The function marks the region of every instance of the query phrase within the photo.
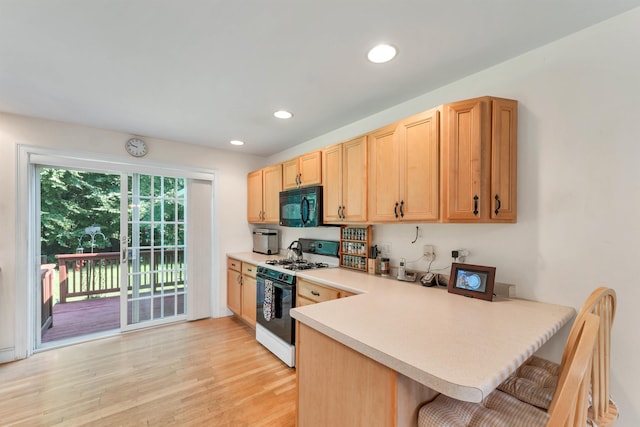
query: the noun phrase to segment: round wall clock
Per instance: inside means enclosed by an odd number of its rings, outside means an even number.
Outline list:
[[[125,147],[128,153],[133,156],[138,157],[142,157],[146,155],[148,151],[147,144],[142,140],[138,138],[131,138],[126,142]]]

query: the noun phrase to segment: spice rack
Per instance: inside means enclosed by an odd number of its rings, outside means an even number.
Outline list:
[[[340,266],[360,271],[367,271],[367,261],[369,249],[371,243],[371,226],[341,226],[340,235]]]

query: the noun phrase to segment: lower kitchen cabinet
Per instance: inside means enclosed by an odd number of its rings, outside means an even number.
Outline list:
[[[241,263],[239,260],[228,258],[227,263],[227,307],[233,312],[238,315],[241,315],[242,311],[242,280]]]
[[[227,307],[235,314],[241,318],[251,326],[255,328],[256,320],[256,294],[257,290],[256,277],[256,272],[257,266],[253,264],[240,261],[232,258],[228,258],[227,265]]]
[[[242,310],[241,317],[254,328],[256,324],[256,308],[257,290],[256,273],[257,267],[256,265],[243,262],[242,265]]]
[[[331,300],[353,295],[355,294],[317,283],[302,278],[298,278],[297,283],[297,295],[296,306],[299,307]]]
[[[422,404],[436,397],[438,393],[307,326],[298,322],[296,338],[296,348],[297,354],[296,369],[298,388],[297,425],[301,427],[348,425],[387,426],[417,426],[417,412]]]

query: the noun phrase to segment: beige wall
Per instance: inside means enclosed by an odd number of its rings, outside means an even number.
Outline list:
[[[88,158],[105,159],[117,162],[137,162],[156,165],[172,165],[213,171],[215,175],[214,193],[216,244],[213,263],[218,266],[214,278],[214,303],[211,311],[217,316],[226,314],[226,288],[218,284],[226,284],[225,253],[229,251],[246,250],[251,244],[250,228],[246,222],[246,173],[264,164],[264,159],[227,151],[214,150],[200,146],[149,138],[145,138],[150,147],[149,155],[142,159],[135,159],[124,154],[124,143],[131,135],[57,122],[0,113],[0,179],[4,193],[0,200],[0,234],[2,241],[0,248],[0,361],[13,360],[15,341],[21,337],[16,335],[16,257],[22,255],[16,253],[18,239],[25,239],[26,236],[16,235],[16,230],[25,219],[16,217],[18,144],[26,145],[77,153]],[[27,286],[19,282],[18,286]]]

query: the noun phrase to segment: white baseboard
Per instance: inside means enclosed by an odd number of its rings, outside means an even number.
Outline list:
[[[10,362],[16,360],[15,349],[13,348],[8,348],[4,349],[0,349],[0,363],[5,363]]]

